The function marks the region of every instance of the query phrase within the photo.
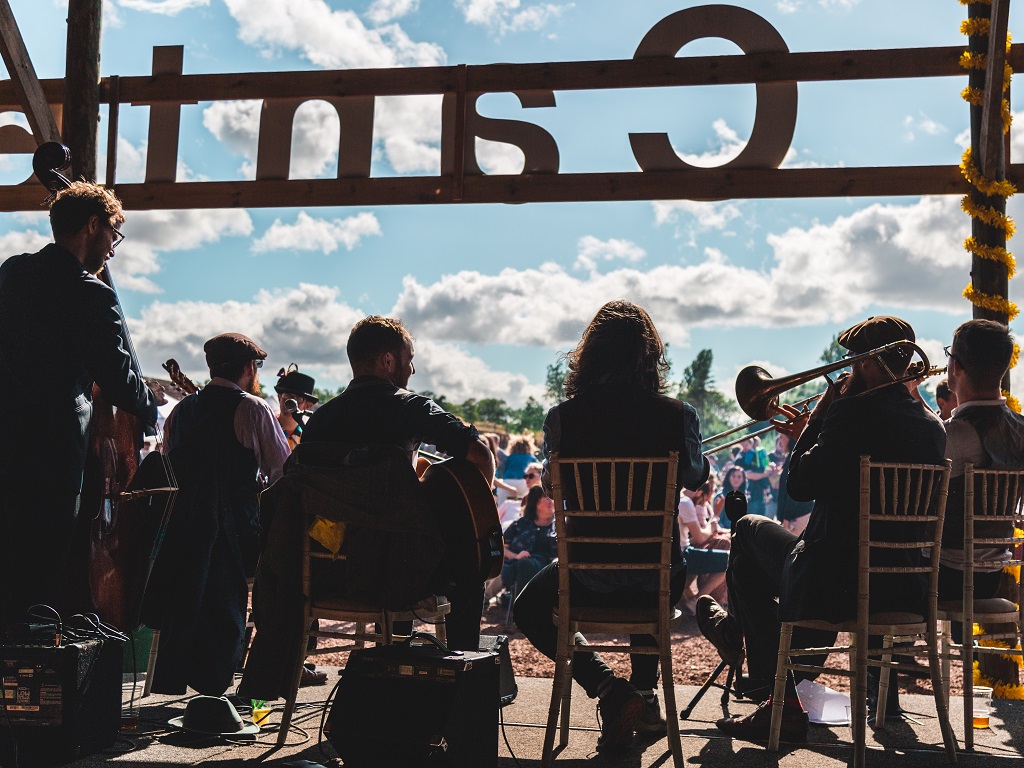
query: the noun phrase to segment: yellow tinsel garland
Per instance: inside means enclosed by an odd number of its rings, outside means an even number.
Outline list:
[[[990,246],[979,243],[972,237],[967,237],[964,242],[964,248],[968,251],[984,259],[1002,263],[1007,267],[1008,273],[1008,279],[1013,279],[1015,272],[1015,260],[1012,253],[999,246]]]
[[[980,674],[978,662],[974,662],[974,685],[992,687],[994,698],[1010,700],[1024,700],[1024,686],[1015,684],[1008,684],[997,681],[990,680]]]
[[[1020,354],[1021,350],[1020,345],[1014,344],[1013,352],[1011,358],[1009,366],[1010,368],[1014,368],[1018,363],[1020,358]]]
[[[1022,412],[1020,401],[1016,398],[1007,390],[1002,390],[1002,394],[1006,401],[1007,406],[1013,411],[1019,414]]]
[[[1019,315],[1020,311],[1017,305],[1001,297],[989,295],[981,292],[974,289],[973,285],[969,285],[963,290],[962,296],[974,304],[994,312],[1006,314],[1011,321]]]
[[[969,183],[984,194],[991,196],[1009,197],[1014,195],[1017,190],[1014,184],[1006,180],[991,180],[983,176],[974,164],[971,148],[967,148],[962,157],[960,168],[962,173]]]
[[[1003,231],[1008,239],[1013,237],[1015,233],[1015,223],[1012,218],[993,208],[975,203],[969,195],[965,195],[961,201],[961,207],[963,211],[974,218],[979,219],[989,226]]]

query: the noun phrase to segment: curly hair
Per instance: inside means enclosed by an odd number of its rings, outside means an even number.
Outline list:
[[[544,489],[539,486],[531,487],[524,499],[522,516],[535,523],[537,519],[537,509],[540,501],[545,495]]]
[[[566,355],[569,371],[564,384],[566,397],[571,398],[595,386],[614,384],[624,385],[640,392],[663,393],[667,390],[666,375],[669,368],[664,345],[648,313],[641,307],[627,300],[614,300],[603,305],[585,330],[577,347]]]
[[[106,220],[113,226],[119,226],[125,221],[121,203],[114,193],[104,187],[84,181],[75,181],[67,188],[58,192],[50,206],[49,215],[52,231],[56,238],[73,235],[81,230],[94,215]]]

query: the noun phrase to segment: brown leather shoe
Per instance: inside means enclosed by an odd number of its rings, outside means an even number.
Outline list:
[[[317,671],[313,665],[303,665],[299,686],[304,687],[317,686],[326,684],[327,680],[327,673],[322,671]]]
[[[743,640],[741,631],[736,622],[718,602],[708,595],[703,595],[698,598],[696,605],[696,618],[699,629],[706,639],[714,645],[723,661],[734,667],[740,666],[743,659]]]
[[[732,737],[750,741],[768,741],[770,734],[772,710],[772,700],[770,696],[766,701],[762,702],[752,713],[742,717],[729,717],[718,720],[716,724],[719,729]],[[798,700],[787,699],[784,703],[780,737],[781,741],[791,743],[806,743],[809,719]]]

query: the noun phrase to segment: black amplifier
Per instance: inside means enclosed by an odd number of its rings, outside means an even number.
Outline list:
[[[447,768],[493,768],[497,765],[500,659],[496,651],[456,652],[434,647],[403,644],[351,651],[324,732],[348,768],[379,768],[383,766],[443,766]]]
[[[10,754],[10,738],[16,739],[20,765],[51,765],[70,761],[113,745],[119,732],[121,709],[121,690],[122,642],[110,639],[79,641],[58,647],[27,642],[8,641],[0,645],[0,671],[5,719],[0,729],[0,752]]]

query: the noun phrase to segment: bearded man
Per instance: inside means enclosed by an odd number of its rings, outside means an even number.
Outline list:
[[[187,685],[202,694],[219,696],[230,686],[242,649],[248,595],[247,578],[254,576],[258,554],[258,495],[265,483],[272,483],[280,477],[290,449],[272,410],[260,396],[259,372],[267,353],[247,336],[231,332],[211,338],[204,347],[212,381],[205,388],[181,401],[165,422],[163,450],[168,454],[179,484],[179,496],[147,590],[143,619],[147,625],[162,630],[152,689],[158,693],[183,694]]]

